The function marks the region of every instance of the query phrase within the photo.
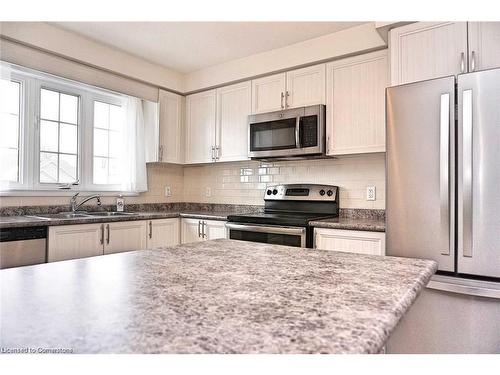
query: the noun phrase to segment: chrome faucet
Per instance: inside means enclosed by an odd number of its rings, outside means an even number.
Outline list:
[[[100,196],[99,194],[95,194],[85,198],[79,203],[77,205],[77,196],[79,195],[78,191],[71,199],[70,204],[71,202],[71,208],[72,212],[76,212],[83,204],[90,200],[95,198],[99,207],[101,204]]]

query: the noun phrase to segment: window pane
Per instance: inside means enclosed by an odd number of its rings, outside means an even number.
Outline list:
[[[117,130],[123,129],[123,127],[124,115],[122,107],[114,105],[110,105],[110,123],[109,125],[110,129]]]
[[[77,125],[70,125],[62,123],[60,125],[60,130],[59,151],[61,152],[68,153],[77,154]]]
[[[117,132],[111,131],[108,133],[109,139],[109,155],[110,157],[119,158],[121,155],[122,148],[123,144],[122,134]]]
[[[105,128],[105,129],[109,128],[109,105],[105,103],[94,101],[94,127]]]
[[[76,155],[71,155],[59,154],[59,182],[64,183],[74,182],[77,178],[77,159]]]
[[[40,155],[40,182],[45,183],[53,183],[57,182],[58,160],[58,155],[54,154],[41,152]]]
[[[75,124],[77,124],[78,108],[78,97],[71,95],[61,94],[60,101],[60,121]]]
[[[120,164],[118,160],[116,159],[109,159],[109,184],[119,184],[121,181]]]
[[[0,113],[0,147],[5,147],[18,148],[18,144],[19,118],[17,115],[13,115],[4,113]]]
[[[108,159],[106,158],[94,157],[93,168],[93,180],[94,184],[106,184],[108,183],[107,179],[108,169]]]
[[[58,152],[58,123],[56,122],[46,121],[42,120],[40,126],[40,151],[49,151]]]
[[[19,114],[19,110],[20,104],[19,100],[20,94],[20,83],[2,79],[0,82],[0,112],[4,113],[15,114]]]
[[[59,117],[59,93],[57,92],[45,89],[41,89],[41,103],[40,114],[41,118],[51,120],[58,121]]]
[[[94,129],[94,156],[108,156],[108,131],[106,130],[98,129]]]
[[[18,164],[19,164],[18,159],[18,150],[14,149],[0,148],[0,180],[3,181],[18,182],[18,171],[19,173]]]

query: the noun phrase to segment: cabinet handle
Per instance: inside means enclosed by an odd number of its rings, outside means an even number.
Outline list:
[[[284,100],[284,94],[285,93],[281,92],[281,109],[284,109],[284,102],[283,104]]]
[[[476,68],[475,53],[475,51],[472,51],[471,54],[471,71],[474,72]]]
[[[327,141],[326,139],[327,146],[326,144],[327,148],[327,156],[330,152],[330,136],[327,136]]]
[[[464,73],[465,71],[465,55],[463,51],[461,54],[461,58],[460,67],[461,73]]]
[[[104,224],[101,224],[101,229],[100,227],[101,231],[100,244],[103,245],[104,243]]]
[[[163,145],[160,145],[159,150],[159,161],[162,162],[163,160],[163,147],[164,149]]]
[[[202,238],[206,238],[205,228],[206,224],[206,222],[204,221],[202,221]]]
[[[201,221],[198,221],[198,236],[200,239],[201,235]]]
[[[285,108],[288,108],[289,106],[288,101],[289,93],[290,92],[286,91],[285,100]]]
[[[215,157],[216,161],[220,159],[220,146],[216,146],[215,151],[216,149],[216,155]]]
[[[149,221],[149,237],[151,240],[152,236],[152,221]]]
[[[212,161],[215,161],[215,146],[211,146],[211,157]]]
[[[109,244],[110,242],[110,227],[108,223],[106,226],[107,233],[106,244]]]

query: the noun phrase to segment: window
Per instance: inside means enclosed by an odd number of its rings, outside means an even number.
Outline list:
[[[74,191],[103,192],[135,192],[147,190],[144,130],[143,102],[139,99],[101,89],[6,63],[0,61],[0,195],[20,194],[24,191],[55,191],[49,195],[59,195],[62,188]]]
[[[20,181],[20,137],[21,129],[20,125],[21,113],[21,83],[19,82],[2,79],[0,81],[0,124],[1,128],[0,143],[0,158],[1,162],[0,175],[1,182],[13,182],[15,183]]]
[[[39,183],[70,183],[78,180],[78,110],[79,96],[68,94],[44,88],[40,89],[40,132]]]
[[[123,106],[98,101],[94,101],[93,142],[93,184],[120,184],[120,173],[122,153],[124,122]]]

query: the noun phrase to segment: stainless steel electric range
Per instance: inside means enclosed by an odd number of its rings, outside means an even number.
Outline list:
[[[313,247],[313,228],[308,225],[310,221],[338,216],[339,210],[339,190],[337,186],[312,184],[286,184],[286,185],[267,186],[264,196],[265,206],[264,212],[235,215],[229,215],[226,225],[231,239],[300,247]]]

